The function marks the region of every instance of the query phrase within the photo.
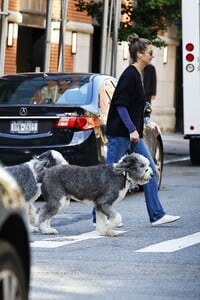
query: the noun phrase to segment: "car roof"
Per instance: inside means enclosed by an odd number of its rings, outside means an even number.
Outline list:
[[[34,78],[41,77],[46,78],[64,76],[83,76],[94,77],[98,76],[109,77],[113,77],[111,76],[106,74],[94,73],[76,72],[27,72],[23,73],[18,73],[6,74],[0,77],[3,78],[8,78],[23,77]]]

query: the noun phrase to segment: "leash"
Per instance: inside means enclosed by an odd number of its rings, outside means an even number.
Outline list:
[[[131,184],[132,181],[128,178],[128,173],[126,170],[124,176],[123,174],[124,178],[124,189],[126,186],[126,182],[129,182]]]

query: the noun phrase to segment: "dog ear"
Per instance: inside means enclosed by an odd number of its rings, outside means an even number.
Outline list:
[[[52,155],[52,154],[51,150],[49,150],[45,152],[40,155],[35,157],[36,159],[39,163],[38,162],[38,167],[41,169],[48,168],[53,166],[56,165],[56,160]]]
[[[51,151],[49,150],[47,151],[46,151],[37,156],[33,157],[40,161],[46,160],[50,160],[52,158]]]
[[[39,172],[47,168],[48,164],[48,160],[38,160],[38,158],[35,162],[34,167],[37,172]]]
[[[114,164],[114,170],[116,174],[120,174],[126,171],[134,164],[135,164],[137,159],[131,154],[129,155],[127,155],[123,157],[122,158],[118,163]]]
[[[48,158],[47,160],[43,159],[41,160],[36,157],[35,156],[34,169],[35,170],[37,177],[37,182],[42,182],[43,177],[45,173],[45,170],[50,167],[52,166],[50,165],[49,164]]]

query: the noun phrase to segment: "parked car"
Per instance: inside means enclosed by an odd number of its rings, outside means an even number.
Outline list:
[[[29,160],[33,155],[38,154],[49,149],[54,149],[61,152],[70,164],[85,165],[83,166],[92,165],[104,162],[106,155],[106,150],[107,140],[105,134],[105,128],[108,110],[113,93],[117,83],[117,79],[111,76],[98,74],[72,73],[26,73],[20,74],[7,75],[0,78],[0,156],[2,161],[6,164],[20,163]],[[158,170],[159,180],[158,185],[160,185],[162,172],[163,156],[163,146],[161,134],[158,125],[152,122],[147,114],[145,121],[144,137],[155,160]]]
[[[152,121],[150,117],[152,112],[151,105],[147,102],[145,107],[144,114],[144,139],[148,147],[156,165],[158,181],[158,189],[160,188],[162,180],[163,162],[164,157],[163,148],[163,142],[161,132],[159,127],[156,123]]]
[[[24,207],[24,199],[16,182],[6,171],[1,165],[0,168],[0,299],[3,300],[17,299],[22,300],[27,300],[29,292],[30,270],[30,254],[28,230]]]

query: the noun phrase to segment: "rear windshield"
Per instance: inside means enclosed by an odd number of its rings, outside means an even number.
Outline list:
[[[75,105],[80,105],[89,104],[91,101],[91,91],[90,85],[89,76],[82,76],[71,75],[69,76],[63,75],[59,77],[55,76],[50,78],[50,76],[43,77],[13,76],[9,76],[0,78],[0,105],[5,104],[5,105],[22,104],[38,104]]]

